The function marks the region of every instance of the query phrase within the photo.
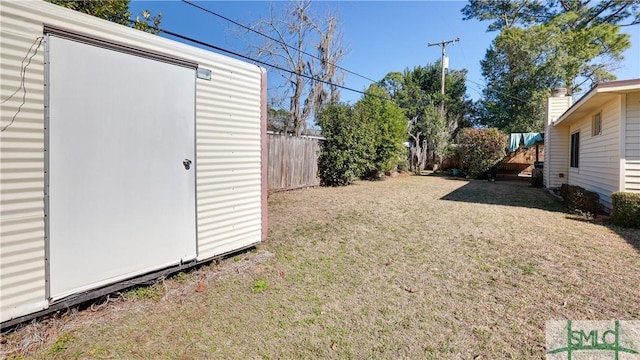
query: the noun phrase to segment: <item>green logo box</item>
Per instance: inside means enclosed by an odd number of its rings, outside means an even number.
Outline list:
[[[597,360],[604,359],[627,360],[640,360],[640,321],[634,320],[629,321],[619,320],[585,321],[561,320],[563,321],[546,321],[546,359],[551,360],[583,360],[590,359]]]

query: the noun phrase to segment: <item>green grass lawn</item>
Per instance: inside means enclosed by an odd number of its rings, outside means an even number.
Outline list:
[[[5,354],[15,347],[14,357],[37,358],[244,359],[253,358],[282,359],[313,358],[458,359],[544,358],[546,320],[640,319],[640,233],[567,215],[558,200],[543,191],[520,183],[454,180],[435,176],[413,176],[375,182],[360,182],[344,188],[317,188],[272,194],[269,199],[269,239],[256,249],[153,285],[162,295],[145,297],[145,291],[124,293],[124,298],[107,304],[28,326],[6,337]]]

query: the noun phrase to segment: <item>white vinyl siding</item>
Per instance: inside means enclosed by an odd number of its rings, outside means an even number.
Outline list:
[[[551,123],[562,115],[571,105],[572,98],[568,96],[566,97],[550,97],[547,109],[547,118],[548,124],[545,136],[545,143],[544,147],[545,155],[544,170],[545,186],[549,188],[557,188],[567,181],[569,162],[569,151],[570,149],[568,128],[562,126],[554,127]]]
[[[626,106],[626,158],[629,160],[640,160],[640,93],[636,92],[637,93],[631,93],[627,95]]]
[[[627,95],[626,104],[625,158],[626,162],[625,177],[625,191],[640,192],[640,93],[636,92]]]
[[[640,192],[640,161],[626,160],[625,179],[625,191],[634,192]]]
[[[601,134],[602,130],[602,126],[601,113],[598,113],[593,116],[592,123],[592,136],[596,136]]]
[[[556,188],[567,182],[570,148],[568,127],[554,127],[549,124],[545,141],[545,157],[544,168],[547,188]]]
[[[611,210],[611,194],[618,190],[620,165],[619,156],[619,122],[620,118],[618,100],[606,102],[601,110],[602,130],[601,135],[591,136],[592,118],[599,110],[593,113],[587,114],[580,120],[572,124],[569,129],[569,133],[580,132],[579,167],[569,169],[569,184],[580,186],[588,190],[598,193],[604,206]]]
[[[26,55],[33,56],[36,45],[29,54],[29,49],[43,34],[45,25],[161,54],[165,54],[192,62],[212,71],[212,80],[196,79],[196,192],[198,259],[205,259],[257,243],[261,240],[262,227],[261,136],[261,98],[260,94],[263,71],[257,66],[99,19],[48,3],[36,1],[0,1],[0,97],[4,100],[20,87],[21,64]],[[45,309],[49,305],[45,293],[45,259],[46,247],[44,214],[44,123],[44,44],[41,44],[27,69],[25,77],[26,101],[13,124],[1,134],[0,175],[0,322]],[[21,103],[23,94],[19,93],[0,107],[1,127],[9,124]]]

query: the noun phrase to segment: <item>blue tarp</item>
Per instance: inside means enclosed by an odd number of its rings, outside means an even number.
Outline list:
[[[524,147],[529,147],[535,144],[535,143],[543,141],[543,134],[541,133],[523,133],[524,145]]]
[[[509,152],[515,152],[519,148],[521,141],[524,147],[528,147],[533,145],[538,142],[544,141],[544,133],[511,133],[509,141]]]
[[[522,137],[522,133],[512,133],[510,134],[509,147],[509,152],[513,152],[517,150],[519,146],[520,141]]]

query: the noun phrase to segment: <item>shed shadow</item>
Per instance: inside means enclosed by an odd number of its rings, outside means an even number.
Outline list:
[[[467,180],[468,183],[440,198],[441,200],[482,204],[487,204],[528,208],[532,208],[555,212],[566,212],[566,208],[560,200],[546,192],[543,188],[533,188],[528,181],[499,181],[491,182],[484,180]]]

